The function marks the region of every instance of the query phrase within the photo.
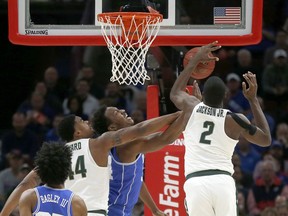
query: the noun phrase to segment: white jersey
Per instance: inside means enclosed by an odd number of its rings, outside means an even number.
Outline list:
[[[72,161],[72,171],[68,178],[65,182],[65,188],[72,190],[76,194],[80,196],[84,201],[87,207],[87,211],[103,210],[107,211],[108,207],[109,185],[110,173],[110,166],[104,167],[99,167],[94,160],[91,154],[89,147],[89,139],[82,139],[68,143],[65,145],[69,145],[73,152]]]
[[[218,169],[219,170],[227,171],[232,174],[234,172],[232,163],[231,159],[236,145],[238,141],[230,138],[226,135],[225,130],[225,121],[227,113],[230,110],[219,108],[213,108],[208,106],[203,103],[199,103],[194,109],[183,133],[184,137],[185,147],[185,176],[191,173],[204,170]]]

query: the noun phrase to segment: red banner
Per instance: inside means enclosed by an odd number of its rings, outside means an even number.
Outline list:
[[[152,153],[146,154],[145,161],[145,182],[157,206],[163,211],[170,216],[180,216],[186,215],[186,213],[184,205],[185,193],[183,190],[183,186],[185,181],[184,172],[184,147],[183,138],[178,138],[173,144],[166,147],[159,151]],[[152,216],[150,211],[145,205],[145,216]]]
[[[185,194],[183,187],[185,181],[184,172],[184,153],[185,153],[183,136],[182,135],[170,145],[157,152],[146,154],[145,159],[145,182],[157,206],[163,211],[170,216],[188,215],[187,214],[184,206]],[[159,116],[159,90],[157,85],[153,85],[147,87],[147,118],[149,119],[154,118]],[[145,216],[152,216],[150,211],[145,205],[145,211],[144,209]],[[188,86],[187,91],[190,95],[192,92],[192,86]]]

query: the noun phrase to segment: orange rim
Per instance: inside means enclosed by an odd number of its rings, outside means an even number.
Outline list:
[[[102,13],[97,15],[98,22],[99,21],[101,21],[98,19],[102,18],[101,22],[107,23],[107,19],[104,17],[109,17],[112,24],[119,25],[120,23],[120,19],[119,21],[118,17],[121,16],[121,18],[124,23],[130,21],[134,16],[134,18],[137,23],[141,23],[141,22],[146,20],[146,18],[150,16],[152,21],[150,24],[155,24],[159,22],[162,22],[163,18],[163,15],[161,14],[156,13],[134,12],[109,12],[107,13]]]
[[[143,35],[147,30],[147,25],[150,25],[157,24],[163,20],[163,15],[158,13],[132,12],[111,12],[107,13],[102,13],[97,15],[97,17],[98,21],[104,23],[108,25],[119,25],[123,30],[123,31],[127,37],[130,41],[137,41],[138,39],[138,35]],[[134,34],[137,30],[138,34]],[[124,38],[124,34],[122,34],[123,39]],[[132,19],[134,23],[132,23]]]

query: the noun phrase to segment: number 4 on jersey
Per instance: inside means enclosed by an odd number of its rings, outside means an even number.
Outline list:
[[[81,177],[84,178],[86,177],[87,169],[86,171],[84,160],[84,155],[79,155],[81,156],[78,156],[76,163],[75,169],[73,172],[72,167],[69,175],[69,179],[72,180],[74,179],[74,175],[81,174]]]

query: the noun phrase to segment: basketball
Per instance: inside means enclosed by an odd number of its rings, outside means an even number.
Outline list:
[[[197,66],[195,70],[196,71],[191,72],[191,77],[195,79],[203,79],[209,76],[213,71],[215,67],[215,61],[208,61],[206,62],[200,62]],[[185,69],[186,66],[190,60],[192,58],[195,56],[199,49],[199,47],[194,47],[196,48],[193,48],[186,53],[183,60],[183,65]],[[211,53],[207,54],[211,57],[214,55]]]

